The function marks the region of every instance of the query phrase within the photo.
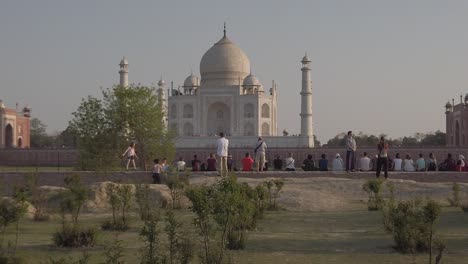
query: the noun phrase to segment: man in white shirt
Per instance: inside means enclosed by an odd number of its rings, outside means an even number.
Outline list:
[[[293,157],[292,153],[288,153],[288,158],[285,159],[285,167],[286,171],[295,171],[295,165],[294,163],[295,161]]]
[[[180,173],[180,171],[185,171],[186,167],[186,162],[182,159],[184,158],[180,157],[178,162],[177,163],[177,169]]]
[[[227,176],[228,171],[227,164],[228,149],[229,141],[224,137],[224,133],[220,132],[220,137],[217,142],[217,155],[219,156],[220,164],[220,175],[223,176]]]
[[[355,153],[357,148],[356,146],[356,142],[353,136],[352,131],[348,131],[346,139],[346,170],[347,172],[354,171],[356,157],[355,159]]]
[[[255,161],[257,164],[257,172],[262,172],[265,165],[265,157],[267,146],[266,144],[261,137],[259,137],[256,145],[254,150],[255,156]]]
[[[363,171],[369,171],[371,169],[370,165],[371,161],[369,157],[368,159],[367,152],[365,152],[364,151],[363,156],[360,160],[360,170]]]

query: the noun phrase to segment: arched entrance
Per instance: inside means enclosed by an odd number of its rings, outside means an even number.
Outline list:
[[[230,128],[231,120],[231,116],[229,107],[224,103],[220,102],[216,102],[209,106],[208,110],[207,125],[207,129],[208,135],[213,135],[218,134],[221,132],[225,133],[226,135],[230,135],[231,131]]]
[[[5,147],[9,148],[13,147],[13,127],[9,123],[5,128]]]
[[[18,148],[22,148],[22,139],[23,138],[19,137],[17,142],[17,146]]]

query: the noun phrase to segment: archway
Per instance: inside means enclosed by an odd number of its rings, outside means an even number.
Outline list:
[[[9,148],[13,147],[13,126],[12,128],[11,124],[8,124],[5,129],[5,147]]]
[[[22,148],[22,139],[23,138],[19,137],[17,142],[17,146],[18,148]]]
[[[269,136],[270,134],[270,127],[268,123],[263,123],[262,126],[262,136]]]
[[[193,136],[193,133],[194,129],[192,124],[187,122],[187,123],[184,124],[183,131],[184,136]]]
[[[186,104],[185,106],[184,104],[183,111],[183,118],[193,118],[193,106],[190,104]]]
[[[254,116],[254,108],[253,104],[249,103],[248,103],[244,105],[244,118],[253,118]]]
[[[460,146],[460,126],[458,121],[456,121],[455,136],[455,144],[456,146]]]
[[[249,123],[245,124],[244,129],[244,136],[254,136],[254,127],[252,123],[248,122]]]
[[[270,109],[269,105],[265,103],[265,104],[262,105],[261,112],[261,117],[264,118],[270,118]]]
[[[231,123],[231,116],[229,107],[225,103],[217,102],[210,105],[208,109],[207,127],[207,131],[208,135],[213,135],[218,134],[221,132],[225,133],[226,135],[230,135],[231,131],[230,125]]]

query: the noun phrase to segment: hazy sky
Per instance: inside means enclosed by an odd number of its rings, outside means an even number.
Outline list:
[[[312,61],[314,129],[320,140],[324,141],[343,131],[352,130],[398,137],[418,132],[445,131],[444,106],[447,100],[468,92],[468,1],[394,1],[238,1],[120,1],[115,0],[73,1],[1,0],[0,15],[0,97],[8,107],[15,107],[15,103],[28,104],[33,108],[33,116],[42,120],[51,132],[64,129],[83,96],[100,94],[99,87],[109,87],[118,82],[118,63],[123,55],[127,55],[130,65],[130,81],[149,85],[157,82],[161,73],[168,84],[173,79],[176,85],[181,85],[192,69],[199,76],[199,63],[202,56],[222,35],[222,22],[227,21],[228,36],[249,56],[253,71],[265,87],[269,88],[273,79],[279,84],[279,132],[286,128],[296,134],[299,130],[301,76],[300,61],[306,50]]]

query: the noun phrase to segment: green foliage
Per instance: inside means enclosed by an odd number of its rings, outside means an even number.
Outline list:
[[[154,214],[155,216],[155,208],[150,207],[150,194],[149,185],[147,184],[136,184],[135,187],[135,194],[136,202],[138,207],[138,211],[140,218],[142,221],[146,221],[150,219]]]
[[[189,175],[182,175],[178,173],[170,173],[166,174],[166,185],[169,187],[172,201],[171,205],[172,209],[180,209],[181,207],[181,197],[182,197],[185,190],[189,185]]]
[[[23,200],[4,198],[0,200],[0,247],[2,249],[5,236],[5,233],[8,226],[16,222],[16,238],[14,246],[13,254],[14,256],[16,252],[16,248],[18,241],[18,236],[19,222],[26,212],[27,206]]]
[[[111,207],[112,211],[112,222],[108,221],[104,222],[101,226],[103,230],[115,230],[124,231],[128,229],[129,225],[127,215],[131,205],[132,195],[132,185],[122,184],[108,183],[106,186],[106,194],[108,202]],[[120,209],[120,219],[117,219],[117,214]]]
[[[26,196],[26,200],[34,206],[35,210],[33,218],[34,221],[46,221],[50,218],[46,210],[47,204],[47,200],[44,192],[41,192],[38,185],[38,178],[37,173],[33,172],[26,175],[24,191]]]
[[[87,251],[83,251],[83,253],[81,257],[77,260],[71,257],[65,258],[61,258],[57,259],[49,258],[49,260],[45,262],[41,262],[41,263],[46,264],[90,264],[91,258],[91,257]]]
[[[280,196],[280,194],[284,185],[284,181],[280,179],[276,179],[276,180],[265,181],[264,184],[266,188],[267,192],[268,200],[268,205],[267,209],[270,210],[277,210],[280,208],[277,204],[277,200]]]
[[[143,240],[145,245],[142,249],[142,255],[141,264],[156,264],[165,263],[165,257],[161,255],[160,248],[160,232],[157,226],[160,220],[158,216],[153,216],[145,222],[144,226],[140,229],[140,236]]]
[[[254,227],[260,214],[257,210],[257,204],[263,204],[256,199],[256,190],[245,184],[239,184],[234,176],[219,178],[217,183],[211,186],[193,186],[186,191],[186,195],[192,203],[192,210],[195,214],[194,224],[197,228],[202,240],[202,253],[200,256],[202,263],[222,263],[227,261],[225,249],[241,249],[245,248],[246,231]],[[278,187],[280,190],[282,185],[278,182]]]
[[[173,135],[164,128],[164,118],[162,106],[155,95],[154,88],[139,86],[133,86],[125,87],[118,86],[102,91],[102,100],[90,96],[82,102],[77,111],[73,113],[73,118],[70,122],[71,129],[76,132],[80,154],[80,169],[100,169],[107,170],[113,167],[119,166],[121,152],[130,141],[137,141],[136,150],[144,168],[149,164],[151,159],[158,156],[173,157],[175,151],[172,141]]]
[[[364,191],[368,194],[368,209],[369,211],[373,211],[381,209],[383,201],[383,200],[381,196],[382,185],[383,181],[379,179],[370,179],[364,183],[362,187]]]
[[[169,253],[168,260],[170,264],[179,263],[183,264],[187,264],[193,259],[194,253],[194,245],[187,235],[181,232],[180,230],[182,227],[182,223],[178,222],[175,217],[173,211],[167,211],[165,219],[166,225],[164,229],[167,235],[168,239],[168,251]]]
[[[458,183],[454,182],[452,188],[452,198],[448,198],[448,200],[451,206],[454,207],[458,207],[461,205],[460,198],[460,186]]]
[[[62,215],[65,216],[66,212],[70,214],[73,225],[78,225],[78,218],[81,212],[83,206],[88,198],[89,188],[82,183],[80,175],[76,174],[75,175],[69,176],[64,179],[65,183],[65,186],[68,190],[62,194],[61,207]]]
[[[62,229],[54,234],[52,239],[55,246],[62,247],[74,248],[81,247],[93,247],[96,242],[98,234],[96,230],[92,228],[84,229],[79,226],[73,226],[66,224]]]
[[[30,145],[32,148],[36,148],[47,147],[52,146],[53,142],[53,139],[46,132],[46,128],[48,127],[44,124],[37,118],[34,118],[30,119]]]
[[[404,253],[409,253],[413,254],[423,252],[429,252],[430,258],[432,258],[432,247],[434,239],[435,229],[434,225],[438,220],[440,216],[441,208],[439,204],[431,200],[424,202],[417,200],[405,201],[400,202],[394,207],[389,209],[388,219],[386,220],[389,224],[385,227],[387,231],[392,234],[395,244],[394,248],[399,252]]]
[[[124,249],[123,244],[123,240],[119,240],[117,236],[113,243],[109,244],[111,245],[106,246],[105,257],[105,262],[101,263],[103,264],[125,264],[125,262],[123,259],[124,256],[123,251]]]

